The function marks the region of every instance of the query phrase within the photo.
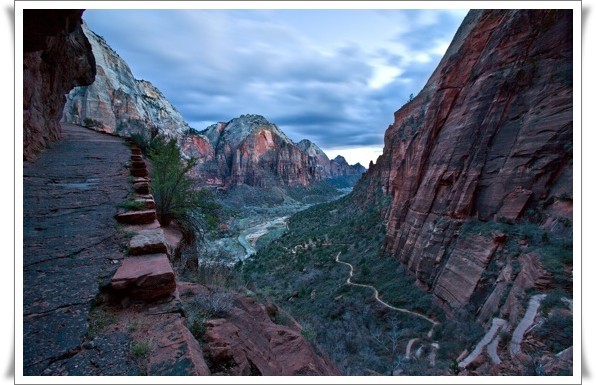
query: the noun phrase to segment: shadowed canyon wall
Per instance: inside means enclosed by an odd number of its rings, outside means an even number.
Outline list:
[[[84,10],[24,10],[23,19],[24,34],[23,39],[23,122],[24,160],[33,161],[36,157],[36,153],[52,142],[60,138],[60,122],[64,105],[66,101],[65,94],[78,85],[90,85],[95,79],[95,61],[90,44],[81,28],[81,16]]]
[[[396,257],[415,275],[420,286],[432,291],[438,300],[451,309],[463,308],[480,290],[487,269],[503,248],[509,236],[497,230],[465,234],[467,223],[517,224],[521,221],[530,221],[551,236],[572,238],[572,164],[573,160],[572,73],[572,10],[491,10],[470,11],[441,62],[419,95],[396,112],[394,123],[387,128],[383,154],[365,175],[360,188],[367,188],[368,200],[380,191],[392,197],[391,207],[386,217],[388,234],[385,243],[385,251]],[[546,275],[536,257],[525,253],[520,239],[522,257],[502,255],[496,272],[515,280],[515,274],[506,274],[516,265],[522,265],[520,276],[535,271],[530,287]],[[489,292],[499,285],[494,281],[484,291]],[[504,297],[493,301],[495,310]]]

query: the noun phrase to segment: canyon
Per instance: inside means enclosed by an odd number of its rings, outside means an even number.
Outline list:
[[[95,376],[191,375],[339,375],[333,363],[302,335],[302,325],[294,321],[282,326],[276,321],[277,307],[220,288],[178,280],[172,267],[181,246],[182,235],[177,227],[161,227],[156,219],[155,204],[149,184],[150,173],[139,148],[119,137],[56,121],[64,104],[63,94],[75,85],[93,82],[95,65],[81,66],[80,71],[64,71],[63,63],[93,64],[90,46],[82,33],[80,17],[83,11],[25,11],[25,25],[31,27],[24,39],[34,45],[32,54],[24,53],[35,64],[39,58],[70,58],[41,63],[36,71],[31,63],[24,67],[25,86],[33,103],[24,105],[32,109],[40,108],[36,101],[46,97],[46,108],[52,112],[47,119],[25,110],[25,127],[37,128],[24,133],[24,146],[30,160],[24,164],[24,204],[23,367],[16,372],[26,376],[55,375]],[[213,303],[220,295],[225,297],[224,307],[213,309]],[[142,207],[124,208],[132,197],[142,203]],[[53,50],[46,54],[40,40],[51,43]],[[65,29],[47,28],[41,19],[48,21]],[[202,316],[200,333],[196,328],[198,315]],[[57,142],[47,148],[48,140]],[[234,338],[241,331],[242,339]]]
[[[327,331],[332,327],[352,336],[357,331],[339,320],[349,315],[355,325],[373,321],[355,314],[343,298],[346,290],[330,287],[331,282],[341,282],[339,272],[328,262],[341,252],[343,263],[353,265],[349,283],[373,289],[376,297],[397,308],[413,310],[441,323],[435,340],[426,338],[422,331],[404,334],[396,346],[418,339],[426,368],[403,362],[400,370],[412,373],[432,373],[442,360],[443,374],[492,375],[571,374],[573,278],[573,85],[572,12],[563,10],[473,10],[466,16],[447,51],[421,92],[394,113],[394,120],[385,133],[383,153],[358,182],[352,193],[337,203],[311,208],[289,219],[289,233],[277,243],[257,254],[249,269],[252,278],[269,288],[280,301],[293,295],[287,306],[315,324],[327,325],[317,330],[337,362],[346,362],[355,345],[363,349],[375,343],[374,334],[343,346],[336,343],[337,335]],[[326,297],[311,305],[300,293],[304,289],[299,283],[278,287],[259,272],[272,271],[288,279],[293,269],[301,269],[313,292]],[[416,296],[400,284],[404,273],[413,279]],[[373,354],[358,370],[363,372],[378,364]],[[378,321],[383,332],[392,336],[392,325]],[[383,241],[375,240],[374,226],[384,231]],[[342,370],[353,370],[361,364],[351,360]],[[412,321],[398,320],[404,329],[413,327]],[[390,365],[375,370],[395,371],[395,361]],[[318,315],[306,315],[304,309],[318,309]],[[383,358],[388,352],[378,349],[376,355]],[[370,315],[380,311],[370,305]],[[435,356],[433,342],[440,346]],[[283,259],[288,267],[277,267]],[[366,308],[367,299],[357,305]]]
[[[274,222],[252,223],[253,232],[239,232],[242,256],[238,275],[243,283],[236,293],[213,284],[186,282],[186,277],[206,268],[211,280],[222,272],[202,266],[183,269],[168,245],[161,250],[169,267],[166,301],[155,304],[153,294],[119,294],[116,303],[106,300],[106,284],[97,285],[92,274],[111,279],[111,289],[129,290],[115,268],[133,263],[132,241],[120,234],[93,253],[93,246],[86,247],[85,284],[58,297],[52,284],[68,288],[67,279],[50,280],[46,289],[36,294],[37,284],[77,259],[59,249],[50,227],[33,225],[36,215],[53,222],[60,207],[29,206],[25,220],[25,342],[40,334],[46,342],[33,342],[25,353],[27,374],[112,374],[110,364],[96,359],[105,350],[121,358],[123,374],[346,375],[569,375],[573,373],[573,285],[573,75],[572,12],[568,10],[473,10],[468,13],[445,54],[421,92],[396,111],[385,133],[383,154],[367,170],[359,164],[351,166],[341,157],[330,160],[318,146],[307,139],[294,144],[277,126],[260,115],[248,114],[198,130],[190,127],[164,96],[148,81],[134,79],[129,68],[102,38],[87,29],[80,20],[82,11],[56,12],[42,24],[37,13],[30,13],[31,33],[25,37],[24,143],[29,201],[41,206],[39,193],[60,199],[37,180],[47,173],[35,161],[39,156],[52,158],[53,149],[41,150],[61,137],[60,116],[67,130],[66,140],[78,136],[71,123],[92,128],[93,141],[115,143],[119,155],[102,161],[114,176],[101,212],[80,214],[84,224],[89,215],[99,215],[101,227],[88,228],[94,239],[113,218],[114,204],[126,197],[129,163],[122,136],[147,144],[157,135],[176,140],[184,155],[198,160],[191,176],[203,187],[238,192],[306,188],[337,177],[357,181],[352,192],[335,201],[313,206],[287,218],[285,211],[274,215],[278,236],[257,248],[254,244]],[[123,346],[148,333],[167,351],[151,347],[148,361],[140,365]],[[45,316],[76,332],[64,340],[42,324]],[[97,306],[115,321],[90,338],[91,324],[97,320]],[[86,190],[98,180],[77,175],[77,182],[66,187]],[[63,247],[72,247],[87,229],[82,225]],[[104,258],[109,247],[117,249],[114,266]],[[44,234],[49,236],[48,256],[39,252]],[[131,277],[131,285],[144,284],[146,275]],[[170,263],[188,275],[172,277]],[[82,159],[91,177],[94,158]],[[61,141],[58,149],[72,147],[74,142]],[[181,355],[179,362],[170,358],[176,348]],[[60,97],[77,84],[65,101]]]

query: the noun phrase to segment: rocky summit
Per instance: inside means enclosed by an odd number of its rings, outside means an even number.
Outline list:
[[[261,115],[245,114],[226,123],[221,122],[210,126],[197,134],[188,136],[184,141],[182,148],[184,152],[197,158],[199,165],[196,171],[196,178],[205,184],[219,186],[225,188],[242,185],[261,187],[269,187],[277,185],[290,187],[307,186],[319,181],[336,176],[359,175],[364,171],[360,168],[351,166],[344,162],[330,161],[320,148],[308,140],[303,140],[296,144],[290,139],[275,125]]]

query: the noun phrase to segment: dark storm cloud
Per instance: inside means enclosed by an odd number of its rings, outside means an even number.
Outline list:
[[[217,121],[226,121],[245,113],[262,114],[296,141],[307,137],[322,147],[382,146],[384,131],[393,119],[393,112],[406,102],[411,93],[418,93],[434,69],[464,16],[463,12],[425,10],[421,11],[384,10],[324,11],[255,10],[251,11],[192,10],[87,10],[83,17],[93,31],[105,37],[108,43],[129,65],[135,76],[150,81],[157,86],[194,128],[200,130]]]

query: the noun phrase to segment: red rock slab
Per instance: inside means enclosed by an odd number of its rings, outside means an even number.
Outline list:
[[[147,169],[133,169],[135,168],[131,169],[131,175],[134,177],[146,177],[149,175]]]
[[[112,289],[120,292],[125,291],[134,299],[150,301],[165,297],[173,293],[176,289],[175,276],[166,254],[156,254],[124,259],[112,279],[111,284]]]
[[[152,222],[147,224],[132,225],[128,225],[124,227],[123,231],[126,232],[134,232],[136,233],[143,230],[151,229],[155,229],[161,227],[161,226],[158,220],[157,219]]]
[[[138,161],[132,161],[131,164],[131,168],[134,169],[145,169],[146,167],[146,163],[142,160]]]
[[[131,155],[131,161],[135,162],[136,161],[142,161],[143,159],[143,157],[139,155]]]
[[[168,248],[168,254],[173,257],[177,258],[180,254],[180,247],[182,242],[183,236],[180,230],[176,227],[171,225],[162,229],[165,235],[166,245]]]
[[[131,151],[132,155],[136,155],[141,156],[142,154],[142,152],[140,148],[131,148]]]
[[[140,230],[130,241],[128,251],[130,256],[137,255],[167,253],[168,249],[166,245],[166,239],[162,228],[155,229]]]
[[[142,203],[145,209],[155,209],[155,203],[154,199],[138,199],[139,202]]]
[[[526,205],[532,194],[531,190],[520,188],[518,188],[513,191],[507,195],[503,202],[503,204],[497,216],[499,218],[503,218],[509,221],[509,222],[513,222],[517,220],[524,209]]]
[[[203,352],[209,363],[212,374],[231,375],[274,375],[278,376],[295,375],[340,375],[339,371],[328,358],[319,356],[299,331],[272,322],[263,306],[248,298],[236,295],[234,302],[234,306],[226,318],[214,319],[206,322],[207,330],[204,336]]]
[[[148,183],[146,182],[136,182],[138,183],[133,183],[133,188],[136,193],[141,194],[149,194],[150,190],[150,187]]]
[[[122,213],[117,214],[115,217],[119,223],[135,225],[148,224],[152,223],[157,219],[155,210],[144,210],[142,211],[133,211]]]
[[[156,347],[149,356],[147,375],[160,375],[164,376],[181,375],[201,376],[210,375],[209,369],[205,361],[200,345],[188,329],[184,318],[178,313],[170,313],[166,314],[152,315],[152,325],[147,332],[149,338]]]
[[[148,183],[150,182],[150,178],[148,177],[137,177],[133,178],[133,183],[145,182]]]

